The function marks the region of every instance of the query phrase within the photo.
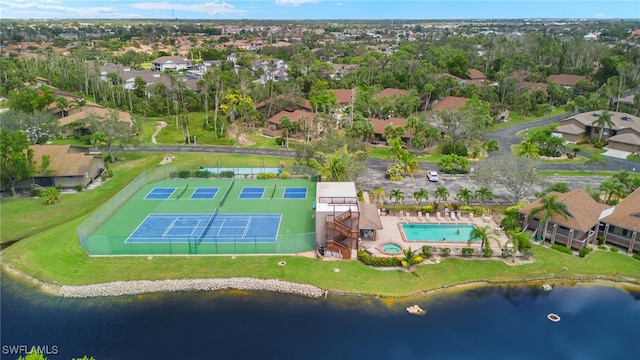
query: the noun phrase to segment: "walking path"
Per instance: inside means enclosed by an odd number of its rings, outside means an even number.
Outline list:
[[[157,144],[156,136],[157,136],[162,129],[168,125],[165,121],[159,121],[155,131],[152,135],[151,137],[151,141],[153,144]]]

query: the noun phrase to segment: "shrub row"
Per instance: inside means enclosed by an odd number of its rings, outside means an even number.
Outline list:
[[[572,250],[563,245],[558,244],[554,244],[550,247],[553,249],[566,254],[573,255],[573,254]]]
[[[377,257],[370,254],[365,251],[361,250],[358,253],[358,259],[367,266],[385,267],[402,266],[401,259],[397,257]]]

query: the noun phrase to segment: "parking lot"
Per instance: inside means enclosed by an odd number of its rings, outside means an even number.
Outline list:
[[[414,202],[412,193],[422,188],[428,191],[430,201],[435,199],[435,189],[441,186],[446,187],[449,193],[449,200],[456,201],[456,195],[463,187],[473,191],[485,186],[492,192],[494,197],[489,203],[499,205],[514,205],[515,201],[510,191],[500,184],[490,184],[481,182],[472,174],[462,174],[454,175],[439,173],[439,182],[428,182],[426,175],[426,171],[422,170],[419,174],[414,175],[415,181],[406,175],[402,182],[393,182],[387,179],[384,171],[386,167],[382,168],[377,164],[369,166],[362,177],[358,179],[359,187],[370,192],[375,188],[383,187],[388,198],[392,189],[401,189],[404,194],[404,203],[410,203]],[[598,190],[601,182],[608,178],[601,176],[551,176],[542,178],[542,183],[532,186],[526,197],[530,202],[536,199],[535,194],[550,185],[562,182],[567,183],[571,189],[584,188],[590,186],[594,189]],[[479,204],[475,200],[471,204]]]

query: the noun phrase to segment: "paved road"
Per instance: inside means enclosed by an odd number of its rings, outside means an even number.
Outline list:
[[[515,200],[510,197],[510,193],[503,185],[482,183],[472,174],[468,175],[453,175],[441,174],[441,183],[429,183],[424,176],[427,170],[437,170],[435,164],[433,169],[421,169],[421,174],[415,176],[415,181],[408,176],[401,182],[390,182],[385,175],[385,171],[392,161],[380,159],[368,159],[365,164],[366,169],[362,176],[357,180],[360,188],[370,191],[383,186],[388,196],[392,189],[402,189],[405,195],[405,203],[412,203],[412,193],[422,188],[428,191],[430,198],[434,198],[437,186],[446,186],[453,200],[460,189],[465,188],[473,191],[481,187],[488,187],[494,195],[493,202],[501,204],[513,204]],[[280,150],[234,147],[206,146],[162,146],[126,148],[125,151],[165,152],[191,152],[245,154],[261,156],[295,157],[295,152],[290,150]],[[546,125],[563,119],[569,114],[565,113],[554,117],[530,123],[517,125],[491,133],[486,137],[498,140],[500,151],[491,154],[490,158],[498,158],[506,155],[510,152],[511,146],[520,142],[516,134],[527,129]],[[595,176],[587,177],[571,177],[552,176],[543,178],[543,183],[532,186],[527,197],[530,201],[535,199],[535,193],[554,183],[561,182],[568,183],[572,189],[590,187],[598,189],[600,184],[606,177]],[[635,167],[640,171],[640,166],[635,162],[614,158],[607,158],[607,166],[598,165],[598,170],[625,170],[633,172]],[[541,163],[538,168],[544,170],[567,170],[590,171],[595,170],[583,164],[557,164]]]

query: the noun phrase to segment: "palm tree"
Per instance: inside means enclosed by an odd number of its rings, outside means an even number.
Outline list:
[[[550,194],[540,199],[541,205],[532,209],[531,211],[531,215],[534,216],[539,213],[541,213],[539,226],[539,235],[540,233],[542,223],[544,223],[544,231],[542,235],[543,242],[548,228],[548,222],[554,218],[556,214],[561,215],[564,219],[568,218],[566,205],[558,200],[558,195],[552,195]]]
[[[470,190],[466,188],[462,188],[457,194],[456,196],[458,200],[462,201],[465,205],[469,205],[470,202],[473,197],[473,196]]]
[[[391,190],[389,198],[395,202],[396,204],[396,206],[404,200],[404,192],[400,189],[394,189],[392,190]]]
[[[388,156],[393,158],[393,160],[399,159],[401,154],[404,150],[404,143],[403,143],[401,138],[400,137],[396,137],[394,138],[388,139],[387,142],[389,146],[388,152]]]
[[[450,195],[446,187],[441,186],[436,189],[435,194],[436,199],[440,199],[445,202],[447,201],[449,195]]]
[[[383,203],[386,198],[385,189],[382,187],[380,187],[373,190],[372,189],[372,193],[374,196],[374,201],[378,202]]]
[[[534,144],[529,141],[524,141],[526,142],[521,143],[519,147],[518,148],[518,155],[521,156],[529,158],[538,158],[540,149]]]
[[[482,257],[485,251],[485,247],[489,246],[490,239],[497,242],[498,240],[495,233],[492,229],[490,225],[486,225],[481,227],[474,227],[471,231],[470,236],[469,243],[474,240],[481,240],[480,256]]]
[[[494,139],[491,139],[485,144],[485,148],[488,153],[496,151],[500,150],[499,149],[499,145],[498,141]]]
[[[598,141],[601,141],[602,136],[605,126],[609,129],[610,129],[614,126],[614,122],[612,121],[611,116],[608,111],[609,110],[605,110],[602,114],[599,115],[598,119],[593,122],[592,125],[595,125],[600,128],[599,134]]]
[[[418,164],[417,160],[415,156],[412,152],[402,149],[401,150],[398,155],[398,158],[402,165],[406,173],[411,177],[414,182],[415,180],[413,174],[418,168]]]
[[[418,204],[419,205],[421,205],[421,201],[424,199],[426,201],[428,201],[429,197],[428,193],[424,188],[420,188],[419,190],[414,192],[413,195],[414,198]]]
[[[478,200],[481,204],[482,205],[484,205],[484,201],[487,199],[491,199],[493,196],[492,192],[487,188],[485,187],[481,187],[481,188],[475,191],[474,194],[474,198]]]
[[[406,248],[408,249],[403,250],[403,256],[401,259],[402,266],[407,268],[411,271],[415,270],[415,269],[414,265],[419,264],[423,259],[419,254],[418,252],[410,248]]]
[[[529,239],[529,233],[527,232],[508,231],[507,234],[509,237],[509,241],[512,245],[512,262],[515,262],[515,258],[516,254],[521,246],[525,244]]]

